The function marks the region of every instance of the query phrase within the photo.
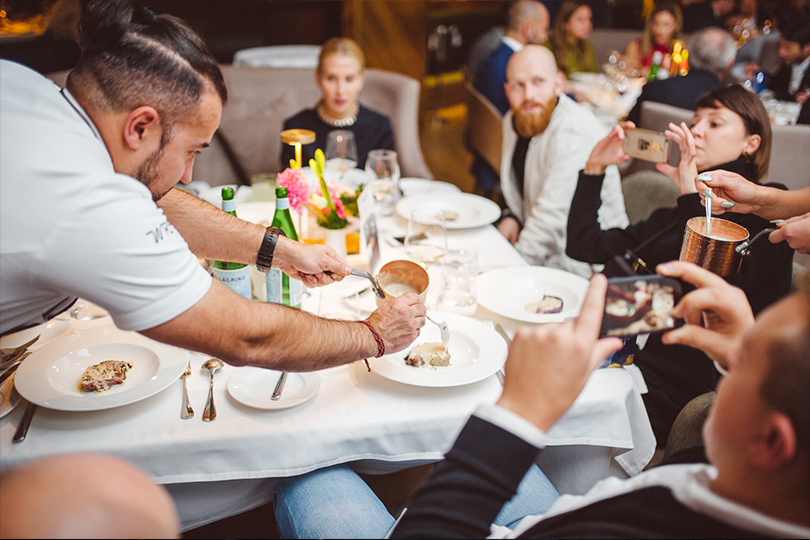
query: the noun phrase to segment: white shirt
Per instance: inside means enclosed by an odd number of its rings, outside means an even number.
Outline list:
[[[788,87],[788,91],[791,95],[796,94],[799,90],[801,81],[810,66],[810,55],[805,60],[800,63],[797,63],[791,66],[791,79]]]
[[[212,282],[182,238],[153,201],[150,191],[134,178],[116,173],[105,145],[88,116],[66,91],[63,95],[52,82],[22,65],[0,60],[0,242],[0,335],[42,322],[42,314],[71,297],[82,297],[108,310],[119,329],[141,331],[168,321],[192,307],[206,294]]]
[[[513,529],[492,525],[490,538],[515,538],[545,519],[572,511],[612,497],[647,487],[660,486],[669,488],[676,499],[688,508],[741,528],[767,536],[789,538],[810,538],[810,529],[774,518],[720,496],[711,491],[710,484],[717,475],[716,467],[704,464],[658,466],[629,480],[609,477],[599,482],[584,495],[561,495],[545,514],[527,516]],[[486,404],[478,408],[475,415],[505,430],[539,448],[544,448],[545,433],[521,417],[497,405]]]
[[[524,45],[519,41],[513,38],[504,35],[501,39],[502,42],[511,48],[514,52],[518,52],[524,48]]]

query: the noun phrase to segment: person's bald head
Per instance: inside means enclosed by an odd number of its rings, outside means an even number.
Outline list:
[[[0,478],[0,513],[3,517],[0,527],[0,538],[176,538],[179,533],[179,522],[174,503],[167,491],[138,469],[123,460],[111,456],[98,454],[73,454],[44,458],[5,473]]]
[[[536,0],[516,0],[507,8],[506,21],[506,35],[524,44],[539,44],[545,42],[548,38],[548,31],[550,20],[549,12],[543,4]]]
[[[563,92],[564,76],[558,71],[554,57],[550,50],[540,45],[529,45],[512,55],[507,65],[507,79],[505,89],[515,120],[515,126],[519,134],[525,137],[532,137],[544,131],[547,126],[559,96]]]

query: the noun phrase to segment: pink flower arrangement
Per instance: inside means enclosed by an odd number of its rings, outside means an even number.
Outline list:
[[[321,185],[316,187],[313,193],[310,192],[308,183],[301,169],[292,167],[286,169],[277,175],[277,184],[287,188],[290,207],[300,213],[305,206],[314,215],[319,225],[329,229],[340,229],[346,227],[348,224],[346,211],[338,191],[338,186],[333,182],[326,183],[320,177]],[[322,186],[326,186],[328,194],[328,199],[323,192]],[[332,208],[336,209],[334,214]]]

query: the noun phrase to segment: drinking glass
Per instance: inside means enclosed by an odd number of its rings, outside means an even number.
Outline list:
[[[365,168],[370,188],[377,204],[381,216],[389,216],[393,214],[395,204],[398,198],[399,192],[398,184],[400,176],[400,169],[398,163],[397,153],[392,150],[376,149],[370,151],[367,158]]]
[[[473,248],[464,248],[462,249],[448,249],[442,260],[442,274],[443,288],[439,298],[439,309],[467,315],[473,315],[477,309],[476,290],[476,279],[478,274],[477,251]]]
[[[354,133],[348,130],[334,130],[327,133],[327,138],[325,154],[327,169],[334,171],[337,177],[336,180],[339,182],[346,171],[357,166],[358,160],[356,144]]]
[[[439,210],[422,208],[413,210],[409,217],[404,244],[407,255],[413,260],[419,263],[426,269],[433,263],[441,259],[447,251],[447,237],[444,213]]]

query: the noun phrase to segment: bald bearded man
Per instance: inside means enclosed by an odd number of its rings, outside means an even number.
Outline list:
[[[593,147],[607,132],[590,110],[567,97],[563,92],[564,76],[559,72],[553,55],[547,48],[537,45],[529,45],[513,55],[508,64],[505,88],[511,109],[503,119],[503,147],[501,165],[501,188],[507,207],[498,225],[498,230],[510,241],[529,263],[562,269],[589,278],[594,269],[588,264],[571,259],[565,253],[568,213],[576,186],[579,170],[583,168]],[[603,203],[599,211],[599,222],[603,229],[628,226],[618,168],[612,166],[607,170],[601,194]]]

